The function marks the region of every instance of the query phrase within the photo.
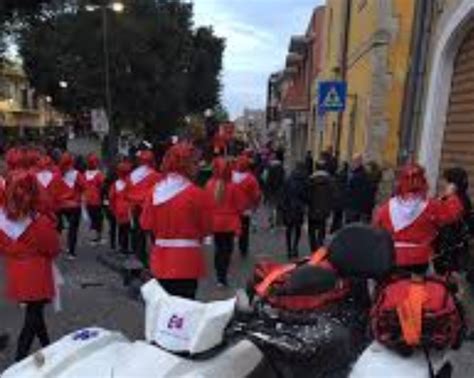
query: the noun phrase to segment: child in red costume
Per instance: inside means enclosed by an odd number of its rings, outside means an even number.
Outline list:
[[[120,250],[124,254],[129,252],[130,248],[129,244],[130,228],[130,206],[125,194],[126,181],[131,169],[131,164],[127,162],[120,162],[116,169],[118,178],[111,186],[109,192],[109,207],[112,214],[113,215],[118,226],[118,235]]]
[[[391,233],[395,243],[396,253],[396,265],[406,270],[421,274],[426,272],[433,254],[433,243],[441,226],[455,222],[462,216],[463,207],[456,194],[456,186],[451,184],[446,187],[443,197],[439,199],[427,198],[428,186],[423,168],[415,164],[409,164],[402,169],[397,179],[396,195],[377,210],[375,218],[375,225],[385,229]]]
[[[84,181],[85,185],[84,192],[84,199],[88,214],[90,218],[90,227],[95,233],[95,239],[92,240],[92,245],[98,245],[102,240],[103,221],[102,204],[102,195],[105,178],[104,174],[99,170],[100,160],[95,154],[90,154],[87,159],[87,169],[84,174]]]
[[[61,157],[58,163],[60,174],[53,183],[54,187],[55,198],[58,206],[58,216],[59,230],[63,231],[64,221],[68,221],[68,259],[75,259],[76,253],[77,236],[80,223],[81,213],[82,196],[85,186],[84,178],[82,174],[74,168],[74,159],[72,155],[66,152]]]
[[[257,208],[261,200],[261,190],[258,181],[250,169],[251,163],[250,159],[244,154],[243,154],[237,158],[235,169],[232,174],[232,182],[237,185],[243,196],[244,202],[244,212],[241,218],[242,232],[239,241],[239,248],[242,256],[245,257],[248,255],[249,243],[249,235],[252,212]]]
[[[245,198],[237,184],[232,183],[231,177],[232,173],[230,164],[225,158],[216,158],[213,163],[213,176],[206,185],[206,190],[210,198],[212,198],[213,209],[212,218],[212,230],[214,235],[215,255],[215,260],[214,260],[217,278],[219,286],[228,286],[227,274],[234,247],[234,239],[236,235],[240,235],[241,229],[241,215],[245,205]]]
[[[140,217],[145,201],[148,197],[154,186],[161,179],[161,175],[154,169],[155,159],[152,151],[146,150],[142,150],[137,153],[139,166],[131,172],[127,180],[125,190],[125,194],[130,206],[131,215],[132,237],[132,249],[144,265],[148,267],[148,258],[146,250],[146,235],[140,227]]]
[[[49,338],[44,319],[44,307],[55,295],[53,272],[53,262],[59,251],[59,237],[54,224],[49,218],[41,215],[36,211],[40,197],[40,192],[37,180],[31,172],[23,171],[17,171],[9,177],[6,187],[6,205],[0,209],[0,253],[5,257],[6,294],[9,299],[17,302],[26,304],[24,323],[22,330],[19,336],[16,357],[17,362],[27,356],[35,338],[37,336],[43,348],[49,344]]]
[[[205,192],[190,181],[197,174],[197,164],[194,150],[191,145],[180,143],[170,148],[165,155],[162,166],[164,177],[160,182],[155,185],[144,206],[140,221],[143,229],[152,232],[155,241],[150,260],[150,267],[154,276],[169,294],[190,298],[195,298],[199,278],[205,276],[205,261],[202,244],[204,238],[211,233],[211,223],[210,202]]]

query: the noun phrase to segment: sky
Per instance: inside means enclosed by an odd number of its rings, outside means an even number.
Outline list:
[[[304,34],[314,8],[322,4],[324,0],[194,0],[195,20],[196,26],[213,26],[214,30],[217,35],[226,39],[226,49],[224,55],[223,86],[223,103],[230,113],[232,119],[242,114],[244,108],[259,108],[264,109],[266,100],[267,79],[271,73],[280,69],[284,66],[290,38],[293,34]]]

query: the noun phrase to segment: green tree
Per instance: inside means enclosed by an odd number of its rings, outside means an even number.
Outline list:
[[[224,41],[214,35],[212,29],[206,28],[193,29],[193,5],[176,0],[125,0],[125,13],[117,14],[107,10],[113,119],[114,125],[141,130],[152,136],[165,136],[182,123],[185,114],[200,112],[219,103],[220,89],[220,79]],[[34,87],[42,93],[52,96],[56,106],[69,114],[76,114],[89,109],[104,106],[104,80],[105,76],[103,56],[102,12],[87,12],[85,8],[86,0],[50,2],[33,16],[20,23],[17,39],[26,72]],[[58,84],[62,81],[68,82],[67,88],[61,88]]]

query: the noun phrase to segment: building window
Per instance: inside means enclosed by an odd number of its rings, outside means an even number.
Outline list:
[[[359,12],[360,12],[366,8],[368,1],[366,0],[359,0],[358,3],[357,7],[358,11]]]

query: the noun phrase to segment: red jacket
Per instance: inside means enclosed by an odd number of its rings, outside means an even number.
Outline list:
[[[234,171],[232,177],[232,182],[237,185],[237,186],[242,193],[244,211],[248,212],[257,208],[260,202],[261,198],[261,190],[259,184],[257,180],[253,174],[249,172],[240,172]]]
[[[109,208],[119,224],[127,224],[130,220],[130,206],[126,198],[125,191],[126,184],[125,180],[117,179],[110,188],[109,193]]]
[[[230,183],[226,184],[223,197],[221,202],[217,202],[215,195],[217,180],[213,178],[211,178],[206,185],[206,190],[212,202],[212,233],[229,232],[233,232],[240,235],[241,229],[241,222],[240,218],[245,205],[245,199],[242,193],[236,184]]]
[[[87,206],[100,206],[102,203],[102,189],[104,184],[105,178],[104,174],[97,170],[87,170],[84,175],[84,181],[85,185],[84,192],[84,196],[85,202]]]
[[[40,194],[40,198],[39,211],[43,214],[47,215],[51,217],[57,212],[58,208],[58,204],[56,200],[56,196],[54,191],[55,187],[54,183],[60,178],[58,173],[54,172],[50,170],[41,170],[36,173],[36,178],[38,182],[39,186]]]
[[[431,199],[425,201],[421,201],[416,205],[411,207],[412,211],[404,211],[397,197],[392,198],[378,209],[375,215],[375,225],[385,229],[391,234],[395,242],[396,256],[396,262],[398,266],[403,266],[420,265],[429,263],[433,253],[433,243],[441,226],[454,222],[462,215],[463,207],[457,196],[451,196],[443,200]]]
[[[143,206],[147,197],[148,197],[155,184],[161,179],[161,175],[153,169],[147,166],[142,165],[131,172],[127,180],[126,185],[126,197],[132,209],[136,209],[140,210]]]
[[[149,195],[140,218],[141,227],[145,230],[151,231],[155,239],[155,244],[152,250],[150,261],[151,270],[157,279],[194,279],[204,276],[206,264],[203,252],[202,242],[205,237],[211,234],[211,219],[210,200],[204,191],[179,175],[169,174],[157,185]]]
[[[72,168],[71,170],[62,175],[58,176],[54,183],[54,188],[55,198],[57,202],[59,210],[60,209],[76,208],[81,206],[82,198],[82,194],[84,190],[85,186],[84,178],[82,174],[78,171]]]
[[[29,224],[22,222],[12,222],[7,219],[3,211],[0,211],[0,253],[4,256],[6,281],[6,294],[8,298],[20,302],[43,300],[48,300],[53,298],[55,294],[52,264],[60,249],[59,236],[52,221],[44,216],[31,220]]]

